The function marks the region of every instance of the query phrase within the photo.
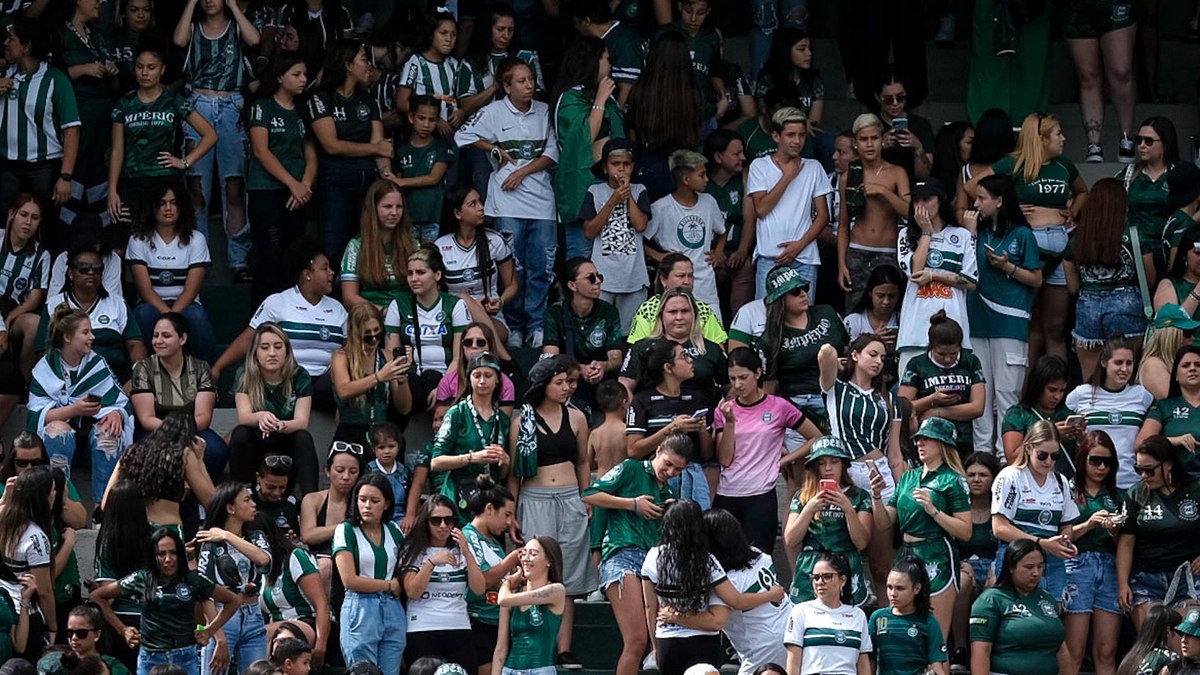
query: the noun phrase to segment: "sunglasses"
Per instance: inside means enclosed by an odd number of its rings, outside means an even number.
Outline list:
[[[264,457],[263,461],[266,466],[272,468],[290,469],[293,465],[293,461],[291,457],[286,455],[268,455]]]
[[[1147,136],[1139,136],[1132,136],[1130,139],[1135,145],[1146,145],[1151,146],[1155,143],[1161,141],[1161,139]]]
[[[72,268],[81,274],[102,274],[104,269],[104,263],[78,263]]]
[[[888,104],[904,103],[906,100],[906,94],[899,94],[897,95],[884,95],[880,96],[881,103]]]
[[[788,291],[788,295],[794,297],[798,297],[803,294],[808,292],[806,287],[801,286]]]
[[[830,573],[812,573],[810,576],[812,582],[830,582],[838,575],[835,573]]]
[[[91,628],[93,629],[67,629],[64,631],[69,638],[81,639],[85,639],[89,634],[99,629]]]
[[[1134,465],[1133,469],[1136,474],[1143,476],[1152,476],[1162,466],[1163,462],[1160,462],[1150,467]]]
[[[37,466],[43,466],[48,464],[48,462],[38,459],[33,460],[21,459],[14,459],[14,467],[21,469],[25,469]]]
[[[1049,459],[1057,460],[1061,453],[1062,452],[1056,452],[1036,451],[1036,456],[1039,461],[1045,461]]]
[[[603,274],[597,273],[591,273],[578,279],[586,280],[590,283],[594,284],[599,282],[603,282],[604,278]]]
[[[362,337],[363,341],[372,343],[379,341],[383,336],[385,332],[381,331],[380,332],[370,333],[364,333]]]
[[[429,524],[436,526],[446,526],[455,524],[455,516],[429,516]]]
[[[363,445],[357,443],[353,443],[342,441],[335,441],[331,446],[331,453],[348,453],[360,456],[363,454],[364,450]]]
[[[1110,468],[1116,465],[1116,461],[1115,457],[1109,456],[1088,456],[1087,460],[1089,465],[1097,467],[1106,467]]]
[[[467,348],[478,348],[487,349],[489,346],[487,339],[481,337],[479,338],[466,338],[462,340],[462,345]]]

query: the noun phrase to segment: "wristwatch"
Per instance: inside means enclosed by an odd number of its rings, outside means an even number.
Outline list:
[[[73,175],[69,172],[61,172],[58,179],[70,182],[73,180]]]

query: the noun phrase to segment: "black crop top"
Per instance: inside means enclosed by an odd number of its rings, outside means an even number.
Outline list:
[[[578,459],[578,446],[570,422],[569,409],[563,404],[561,408],[562,421],[558,431],[551,433],[548,426],[543,418],[535,412],[537,424],[536,428],[538,467],[557,465],[564,462],[574,464]]]

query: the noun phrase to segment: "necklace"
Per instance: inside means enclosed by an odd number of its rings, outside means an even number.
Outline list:
[[[67,26],[87,49],[97,61],[103,63],[105,60],[104,55],[95,47],[90,38],[90,31],[85,24],[82,34],[71,21],[66,21]]]

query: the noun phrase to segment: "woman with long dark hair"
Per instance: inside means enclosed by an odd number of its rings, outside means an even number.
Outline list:
[[[1153,299],[1154,310],[1158,313],[1165,305],[1172,304],[1180,306],[1185,312],[1193,318],[1200,316],[1200,292],[1196,288],[1200,280],[1200,250],[1197,246],[1200,242],[1200,228],[1190,228],[1181,235],[1174,259],[1165,277],[1159,281]]]
[[[307,205],[312,199],[318,169],[316,149],[298,99],[305,91],[309,80],[306,65],[298,54],[279,51],[275,54],[262,75],[256,99],[250,107],[247,124],[251,150],[247,182],[249,215],[252,223],[258,265],[255,271],[254,298],[260,299],[287,288],[282,256],[287,244],[303,234]]]
[[[503,87],[496,74],[498,64],[506,58],[515,57],[528,64],[534,76],[537,91],[542,92],[545,88],[538,54],[535,50],[519,49],[514,38],[516,31],[516,15],[512,5],[505,2],[494,2],[486,11],[486,29],[481,21],[470,34],[470,40],[457,70],[455,94],[467,120],[476,111],[489,103],[502,98]],[[474,188],[481,189],[476,182]]]
[[[0,510],[0,559],[16,576],[32,574],[36,593],[29,609],[32,618],[30,640],[24,654],[38,657],[46,644],[53,644],[58,624],[53,586],[55,569],[53,563],[50,535],[53,527],[51,509],[56,496],[52,470],[48,467],[35,467],[18,476],[4,497],[4,508]]]
[[[919,560],[905,559],[896,562],[888,575],[885,586],[889,606],[876,610],[869,619],[869,628],[873,650],[871,658],[878,672],[900,673],[905,672],[946,674],[947,655],[941,629],[931,610],[929,580]]]
[[[142,489],[134,481],[122,479],[109,488],[104,499],[103,519],[97,539],[93,578],[97,585],[102,586],[119,580],[145,567],[144,543],[153,531],[148,520]],[[111,602],[111,611],[105,613],[111,652],[131,670],[136,670],[137,651],[128,644],[127,635],[140,624],[141,608],[137,602],[119,597]]]
[[[352,493],[361,475],[365,473],[364,449],[361,444],[341,442],[336,442],[331,447],[325,463],[325,472],[329,485],[328,489],[304,494],[300,507],[300,539],[316,559],[319,571],[327,594],[332,591],[333,559],[332,542],[340,525],[346,521],[351,510]]]
[[[412,409],[411,390],[407,383],[411,358],[406,348],[397,356],[388,355],[383,347],[386,340],[382,314],[373,304],[364,302],[351,308],[348,314],[346,342],[333,355],[330,370],[338,412],[338,425],[334,434],[334,439],[363,444],[368,442],[368,432],[375,425],[385,422],[393,410],[400,415],[407,415]]]
[[[1086,654],[1089,632],[1092,636],[1092,657],[1098,671],[1113,673],[1117,667],[1116,654],[1121,624],[1121,610],[1117,603],[1116,544],[1123,518],[1121,509],[1122,495],[1116,486],[1117,454],[1111,438],[1101,430],[1081,435],[1076,461],[1081,470],[1075,481],[1072,496],[1079,510],[1079,517],[1072,522],[1072,535],[1078,554],[1065,562],[1067,589],[1073,589],[1064,595],[1064,621],[1067,645],[1077,673]]]
[[[1088,381],[1072,390],[1064,400],[1067,408],[1084,417],[1084,426],[1093,431],[1105,431],[1113,441],[1120,460],[1117,475],[1117,486],[1126,490],[1137,481],[1134,458],[1135,450],[1139,445],[1137,438],[1153,398],[1145,388],[1133,381],[1135,358],[1135,344],[1119,335],[1114,335],[1104,343],[1097,367]]]
[[[366,301],[384,311],[399,292],[407,289],[407,264],[416,247],[412,238],[406,198],[402,189],[391,180],[379,179],[370,185],[362,204],[358,235],[350,240],[341,261],[340,280],[343,302],[348,309]]]
[[[489,598],[492,593],[504,587],[508,575],[517,571],[523,561],[526,550],[518,547],[506,555],[504,549],[504,538],[513,528],[516,500],[507,488],[481,476],[476,483],[477,490],[470,498],[468,506],[474,518],[461,529],[484,577],[486,592],[482,594],[467,592],[467,603],[473,637],[473,646],[480,675],[501,675],[499,670],[492,671],[493,656],[498,652],[501,611],[497,603]],[[557,558],[559,567],[555,581],[561,582],[561,550]],[[557,645],[557,630],[551,646]]]
[[[331,627],[329,598],[324,586],[316,558],[304,547],[299,545],[270,519],[260,513],[253,527],[264,534],[269,545],[270,564],[263,574],[263,582],[258,604],[265,617],[268,645],[272,644],[285,627],[295,627],[297,637],[304,640],[312,650],[313,668],[320,668],[324,663]]]
[[[642,74],[634,84],[627,101],[629,136],[643,149],[635,158],[640,183],[645,184],[652,202],[675,190],[675,180],[669,169],[667,159],[676,149],[699,149],[705,124],[715,113],[716,97],[704,93],[713,91],[705,77],[703,90],[693,69],[689,43],[682,30],[664,30],[652,42]]]
[[[1161,245],[1146,243],[1145,236],[1136,250],[1132,238],[1140,235],[1136,227],[1126,224],[1126,193],[1117,179],[1105,177],[1091,187],[1087,203],[1079,213],[1076,230],[1068,243],[1063,263],[1069,292],[1077,296],[1075,325],[1073,333],[1075,350],[1084,380],[1090,379],[1105,340],[1114,334],[1140,340],[1147,327],[1140,287],[1153,287],[1156,280],[1154,261],[1156,251],[1161,253]],[[1136,259],[1140,250],[1141,261]]]
[[[39,239],[43,223],[50,215],[41,199],[28,192],[23,192],[16,195],[7,207],[7,216],[0,244],[0,270],[8,271],[0,274],[0,313],[10,339],[7,346],[19,351],[22,376],[27,380],[37,359],[37,353],[34,347],[40,312],[47,295],[50,269],[50,255]],[[5,391],[4,396],[18,395],[16,391]],[[18,388],[21,383],[9,381]]]
[[[1126,215],[1130,229],[1139,234],[1143,252],[1152,252],[1156,271],[1160,274],[1166,269],[1165,245],[1168,233],[1163,228],[1172,212],[1169,196],[1169,187],[1166,183],[1170,168],[1180,162],[1178,135],[1174,124],[1169,118],[1156,115],[1143,120],[1136,134],[1127,138],[1134,146],[1136,157],[1122,157],[1123,162],[1130,164],[1118,177],[1128,194],[1128,211]],[[1132,109],[1128,123],[1132,126]]]
[[[1164,667],[1178,660],[1178,638],[1174,628],[1183,620],[1179,611],[1159,603],[1153,603],[1147,612],[1136,640],[1126,653],[1116,671],[1116,675],[1137,675],[1145,673],[1160,673]]]
[[[67,629],[67,616],[72,607],[80,604],[82,587],[76,550],[77,537],[76,531],[65,524],[63,520],[63,508],[66,496],[66,485],[70,482],[65,473],[59,468],[52,468],[52,476],[54,484],[50,512],[50,528],[47,532],[50,538],[52,558],[54,599],[56,608],[57,625],[52,627],[56,633],[65,633]]]
[[[788,619],[783,641],[787,649],[787,675],[807,675],[821,673],[836,675],[859,675],[870,672],[869,655],[873,648],[866,615],[857,607],[848,607],[851,591],[850,568],[845,558],[837,553],[827,552],[821,554],[814,565],[811,576],[816,598],[794,606]],[[829,640],[825,637],[831,633],[842,636],[842,640]]]
[[[881,338],[886,348],[884,375],[885,384],[889,390],[897,383],[901,374],[897,349],[898,327],[903,315],[900,310],[900,290],[905,284],[905,278],[898,268],[889,264],[881,264],[873,269],[868,276],[862,298],[857,305],[846,314],[844,321],[851,342],[864,334],[874,334]]]
[[[15,575],[7,564],[0,560],[0,580],[4,585],[5,591],[0,598],[0,659],[7,663],[14,658],[27,652],[32,621],[30,608],[37,590],[33,576],[29,574]],[[42,649],[39,643],[36,650]]]
[[[551,99],[554,124],[560,154],[553,184],[559,221],[566,224],[566,258],[591,257],[592,242],[585,237],[578,216],[587,188],[595,181],[590,169],[599,158],[604,144],[609,138],[625,137],[624,112],[613,96],[617,88],[610,75],[610,65],[606,45],[599,37],[584,36],[576,39],[564,54]]]
[[[962,558],[960,588],[952,616],[951,632],[956,646],[952,659],[956,664],[969,660],[969,618],[971,604],[982,591],[995,584],[995,559],[999,543],[992,534],[992,487],[1001,467],[996,455],[990,452],[973,452],[964,458],[963,463],[970,503],[972,529],[971,538],[960,543],[960,554]]]
[[[1173,365],[1170,389],[1166,398],[1156,400],[1150,407],[1135,441],[1135,445],[1154,435],[1163,434],[1171,442],[1189,451],[1181,454],[1182,468],[1193,476],[1200,474],[1200,459],[1195,456],[1196,445],[1200,438],[1200,427],[1196,427],[1196,420],[1200,420],[1200,410],[1194,419],[1190,413],[1200,407],[1200,347],[1188,344],[1178,351]]]
[[[453,502],[442,495],[432,495],[418,513],[412,529],[401,550],[397,569],[402,575],[403,588],[408,598],[408,642],[404,659],[411,663],[424,656],[438,656],[454,663],[473,663],[475,655],[466,598],[467,590],[481,596],[486,590],[486,581],[472,550],[458,524]],[[486,485],[487,479],[479,478],[476,488]]]
[[[976,232],[979,279],[976,292],[968,295],[967,303],[972,349],[981,362],[986,383],[985,413],[974,423],[974,447],[979,448],[998,446],[1003,412],[1015,404],[1025,375],[1025,365],[1029,349],[1029,322],[1037,288],[1041,287],[1043,274],[1037,241],[1022,212],[1012,178],[1003,174],[986,175],[978,181],[975,211],[965,214],[964,221],[968,229]]]
[[[974,202],[976,194],[974,176],[981,175],[995,163],[1014,150],[1016,140],[1011,119],[1006,111],[1000,108],[992,108],[983,112],[975,123],[974,136],[967,161],[963,166],[956,180],[946,185],[955,185],[953,201],[956,220],[961,220],[962,215]]]
[[[962,174],[969,161],[971,148],[974,142],[975,130],[971,123],[965,120],[944,123],[937,131],[932,152],[932,165],[930,177],[939,179],[944,186],[953,186]]]
[[[0,498],[6,490],[5,482],[37,466],[50,466],[51,462],[42,439],[32,432],[22,431],[10,441],[8,452],[4,453],[3,460],[0,464]],[[68,526],[75,529],[81,529],[86,526],[88,515],[81,503],[80,497],[73,483],[67,480],[64,495],[62,521]]]
[[[405,648],[407,619],[399,599],[405,590],[401,583],[401,543],[404,539],[397,524],[393,522],[394,497],[389,480],[381,474],[371,473],[358,480],[350,497],[346,522],[337,525],[332,549],[338,573],[346,592],[340,611],[340,641],[345,662],[352,664],[364,659],[385,666],[387,675],[398,675]]]
[[[927,350],[911,359],[902,373],[898,395],[910,399],[919,418],[940,417],[954,421],[958,436],[958,450],[963,458],[972,452],[972,422],[985,412],[984,406],[986,385],[979,360],[969,349],[964,348],[965,335],[962,327],[943,310],[939,310],[929,318]]]
[[[1077,436],[1083,427],[1076,422],[1067,423],[1073,412],[1065,405],[1069,375],[1067,363],[1060,357],[1044,354],[1034,364],[1026,380],[1019,402],[1005,412],[1001,429],[1005,462],[1014,461],[1019,447],[1032,425],[1041,420],[1047,420],[1054,423],[1062,444],[1062,452],[1056,465],[1056,471],[1068,478],[1073,478],[1076,472],[1073,455]]]

